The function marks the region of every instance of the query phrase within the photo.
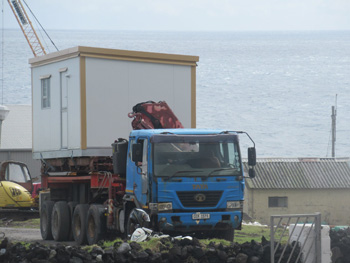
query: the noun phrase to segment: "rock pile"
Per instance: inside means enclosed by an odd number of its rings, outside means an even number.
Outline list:
[[[337,231],[330,231],[331,246],[332,256],[332,262],[337,263],[350,263],[350,228],[345,228],[347,229],[341,229]]]
[[[81,247],[69,246],[64,246],[61,244],[47,246],[37,243],[31,244],[28,248],[19,243],[13,244],[5,238],[0,245],[0,262],[6,262],[27,263],[31,262],[40,263],[46,262],[59,263],[68,262],[72,263],[95,262],[193,262],[205,262],[258,263],[270,263],[270,246],[268,241],[263,236],[261,244],[253,241],[242,244],[232,243],[228,246],[222,244],[210,242],[206,247],[195,238],[177,240],[169,238],[157,239],[155,243],[156,251],[149,249],[143,249],[140,243],[133,242],[129,243],[125,242],[117,241],[110,247],[94,246],[88,250]],[[286,256],[282,262],[286,262],[291,250],[288,245]],[[279,247],[279,252],[282,251],[283,247]],[[296,259],[292,260],[291,262],[296,262]]]

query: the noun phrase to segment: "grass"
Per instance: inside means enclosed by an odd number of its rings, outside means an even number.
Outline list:
[[[20,241],[22,242],[17,242],[19,243],[25,247],[25,249],[29,249],[29,248],[31,244],[32,243],[24,242]]]
[[[30,219],[22,221],[10,221],[12,222],[4,221],[0,221],[0,227],[7,227],[20,228],[24,228],[39,229],[40,227],[40,218],[33,218],[35,219]]]
[[[166,242],[166,244],[163,244],[160,240],[156,238],[152,238],[147,242],[141,242],[140,245],[142,246],[143,250],[150,249],[153,253],[159,252],[162,250],[160,249],[165,247],[170,249],[172,247],[172,243],[170,242]]]
[[[265,238],[270,239],[270,229],[269,227],[261,226],[257,226],[243,225],[241,230],[235,230],[235,232],[234,241],[241,244],[246,242],[250,242],[252,240],[259,242],[261,242],[262,236],[265,236]]]
[[[200,243],[206,246],[210,243],[212,243],[212,242],[216,244],[216,243],[220,243],[225,246],[229,246],[231,242],[230,242],[226,240],[213,238],[211,239],[202,239],[201,238]]]
[[[253,240],[260,243],[262,239],[263,235],[266,239],[270,240],[270,227],[266,226],[265,226],[264,226],[243,225],[241,230],[236,230],[235,232],[234,241],[241,244],[246,242],[250,242]],[[283,237],[281,241],[282,244],[286,244],[288,240],[288,230],[283,234],[283,229],[278,228],[275,234],[275,240],[279,240],[279,238],[283,235]]]

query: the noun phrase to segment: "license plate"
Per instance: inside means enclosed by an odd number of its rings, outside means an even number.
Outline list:
[[[194,213],[196,214],[192,214],[192,219],[195,220],[206,219],[210,219],[210,214],[208,214]]]

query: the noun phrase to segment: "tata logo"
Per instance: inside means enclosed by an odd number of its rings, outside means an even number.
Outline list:
[[[204,202],[206,200],[206,196],[205,195],[200,193],[201,194],[198,194],[194,195],[194,200],[198,202]]]
[[[199,190],[208,189],[208,185],[206,184],[194,184],[192,186],[194,191],[195,190]]]

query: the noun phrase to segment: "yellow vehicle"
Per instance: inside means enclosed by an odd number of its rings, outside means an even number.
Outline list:
[[[0,164],[0,208],[38,208],[38,198],[36,197],[33,198],[31,193],[33,190],[33,186],[31,177],[29,171],[27,167],[24,163],[12,161],[5,161]]]

